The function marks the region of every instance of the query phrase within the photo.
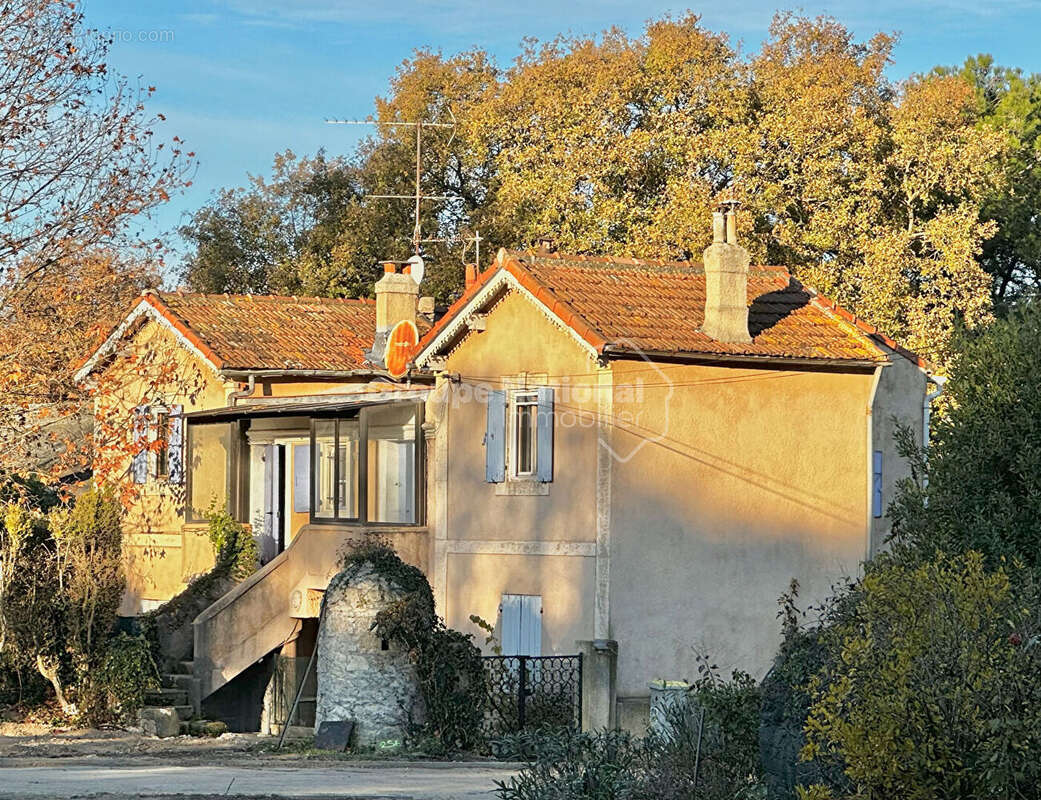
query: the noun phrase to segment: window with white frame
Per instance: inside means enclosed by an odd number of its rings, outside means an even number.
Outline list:
[[[538,392],[529,390],[513,390],[511,394],[508,415],[509,434],[508,439],[508,457],[511,476],[517,478],[532,478],[536,470],[538,442]]]
[[[153,481],[157,483],[178,484],[183,483],[183,432],[182,405],[174,404],[169,406],[138,406],[133,413],[133,455],[130,469],[134,483],[143,484]]]
[[[523,387],[488,392],[487,423],[484,439],[486,462],[486,481],[492,483],[516,482],[521,483],[547,483],[553,481],[554,391],[548,387]]]

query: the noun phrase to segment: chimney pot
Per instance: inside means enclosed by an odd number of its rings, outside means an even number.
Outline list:
[[[383,262],[384,273],[397,273],[397,264],[391,260]]]
[[[713,243],[721,243],[726,241],[726,226],[724,213],[720,211],[715,211],[712,216],[713,228]]]
[[[468,289],[477,281],[478,275],[478,264],[466,264],[465,269],[465,288]]]
[[[737,245],[736,209],[735,208],[731,207],[726,211],[726,242]]]

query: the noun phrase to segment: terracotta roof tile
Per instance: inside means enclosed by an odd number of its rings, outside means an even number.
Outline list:
[[[360,300],[262,295],[240,295],[164,292],[149,296],[152,303],[185,333],[224,369],[267,369],[343,371],[366,368],[365,352],[372,347],[375,328],[375,303],[370,300]]]
[[[783,267],[751,266],[748,284],[749,331],[754,340],[750,343],[726,343],[713,339],[699,330],[704,318],[705,278],[702,264],[618,258],[511,252],[505,253],[498,268],[507,270],[526,288],[599,352],[606,347],[676,355],[751,356],[836,361],[884,361],[888,357],[878,344],[883,344],[924,365],[914,354],[901,349],[874,328],[798,283]],[[481,277],[422,340],[420,350],[427,346],[470,301],[497,270],[482,273]]]

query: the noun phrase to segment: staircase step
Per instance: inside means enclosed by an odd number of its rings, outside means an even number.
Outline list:
[[[184,661],[179,661],[172,665],[171,671],[176,674],[190,675],[194,674],[194,662],[190,660],[186,660]]]
[[[161,688],[147,692],[144,699],[146,706],[180,706],[189,704],[189,692],[183,689],[171,688]]]
[[[191,692],[198,680],[193,675],[187,674],[168,674],[163,674],[161,678],[162,688],[177,689]]]

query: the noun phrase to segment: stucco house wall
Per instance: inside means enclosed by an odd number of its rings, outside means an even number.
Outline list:
[[[459,374],[459,383],[446,383],[431,401],[443,407],[427,412],[441,417],[448,472],[444,496],[445,509],[437,509],[437,491],[431,492],[431,517],[446,520],[433,540],[431,581],[442,613],[450,626],[472,633],[483,643],[485,635],[468,620],[473,613],[495,625],[502,593],[543,595],[543,652],[574,652],[574,639],[590,637],[593,611],[588,601],[593,589],[596,493],[596,449],[591,445],[589,427],[555,425],[554,480],[544,485],[545,495],[509,494],[526,488],[485,482],[486,392],[503,388],[503,379],[528,373],[533,387],[571,375],[577,381],[589,381],[599,367],[565,330],[551,322],[527,297],[510,292],[487,314],[486,331],[469,335],[449,357],[448,371]],[[596,397],[575,400],[572,409],[578,416],[594,412]],[[438,446],[428,442],[428,458],[435,458]]]
[[[910,427],[916,443],[924,444],[925,436],[924,401],[927,394],[934,388],[928,380],[926,371],[916,363],[890,350],[891,364],[881,370],[872,410],[872,450],[882,451],[882,517],[871,516],[871,532],[870,553],[873,555],[883,548],[890,529],[890,522],[886,515],[886,510],[895,497],[897,482],[909,474],[909,465],[894,445],[898,424]]]
[[[613,448],[621,455],[611,465],[610,584],[610,631],[619,644],[617,683],[620,699],[647,698],[649,679],[696,679],[699,652],[724,669],[741,668],[760,678],[769,666],[779,640],[775,612],[777,599],[797,578],[802,604],[821,601],[842,574],[854,574],[867,553],[866,502],[867,425],[873,374],[767,369],[740,369],[718,366],[663,366],[656,387],[645,389],[642,403],[615,403],[615,415],[642,414],[644,423],[636,434],[617,427],[612,430]],[[613,364],[616,384],[639,380],[647,364],[636,361]]]
[[[119,612],[124,615],[134,615],[155,607],[182,590],[190,578],[211,568],[213,564],[212,547],[202,526],[185,525],[183,512],[184,488],[156,481],[150,463],[148,482],[137,487],[138,496],[128,509],[124,524],[124,562],[128,583]],[[185,412],[221,407],[235,386],[219,377],[212,367],[186,348],[164,327],[149,318],[127,339],[123,356],[115,359],[105,367],[105,374],[100,386],[111,389],[108,396],[99,396],[95,403],[97,409],[118,402],[125,412],[143,402],[181,404]],[[180,377],[168,386],[158,386],[139,372],[129,354],[145,358],[149,356],[177,365],[172,372]],[[178,391],[191,382],[191,392]],[[124,459],[129,469],[130,458]]]

